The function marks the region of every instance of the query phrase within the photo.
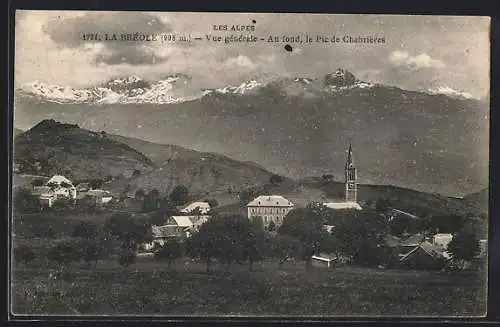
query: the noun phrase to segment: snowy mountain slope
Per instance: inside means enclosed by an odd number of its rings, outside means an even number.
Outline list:
[[[78,88],[45,83],[38,81],[23,84],[17,91],[17,95],[23,97],[30,97],[44,102],[86,104],[163,104],[180,103],[197,99],[209,94],[242,95],[252,94],[268,87],[275,87],[279,85],[285,93],[292,95],[301,94],[321,94],[325,92],[331,93],[356,88],[368,88],[374,85],[358,80],[349,72],[338,68],[335,72],[326,75],[324,81],[305,77],[282,78],[265,83],[255,80],[249,80],[235,86],[231,85],[219,88],[198,90],[190,93],[185,91],[191,82],[191,78],[183,74],[175,74],[156,81],[150,81],[134,75],[126,77],[113,79],[94,87]]]

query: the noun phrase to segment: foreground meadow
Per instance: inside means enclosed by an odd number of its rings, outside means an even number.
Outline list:
[[[75,264],[62,276],[57,276],[49,266],[42,262],[34,262],[28,266],[20,263],[14,265],[12,279],[12,310],[14,314],[95,315],[249,315],[271,316],[288,315],[353,316],[471,316],[484,315],[486,311],[486,292],[483,274],[476,272],[461,272],[457,273],[395,270],[380,270],[354,267],[316,268],[307,271],[303,263],[286,262],[281,268],[276,262],[268,261],[257,263],[251,273],[246,265],[234,265],[226,272],[224,266],[214,265],[208,274],[203,264],[187,259],[180,260],[170,267],[165,263],[149,258],[139,258],[134,264],[126,268],[120,266],[114,261],[100,261],[95,265]]]

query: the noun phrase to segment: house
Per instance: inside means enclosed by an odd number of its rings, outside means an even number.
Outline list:
[[[413,269],[439,269],[443,268],[446,260],[451,259],[447,252],[441,250],[428,241],[423,241],[412,249],[407,253],[401,256],[399,262],[402,266]]]
[[[76,199],[77,193],[76,188],[70,180],[63,176],[59,175],[56,175],[49,179],[45,186],[49,186],[57,197],[63,197],[72,199]]]
[[[143,248],[147,251],[153,249],[155,245],[162,245],[169,239],[174,238],[182,242],[186,238],[190,237],[203,223],[207,221],[209,216],[205,216],[204,218],[198,218],[201,216],[172,216],[167,219],[166,224],[159,226],[152,226],[152,232],[153,240],[150,242],[143,245]],[[193,222],[192,219],[196,219],[196,222]]]
[[[327,202],[323,203],[323,205],[328,208],[335,210],[346,210],[351,209],[358,210],[362,210],[362,208],[358,203],[354,202]]]
[[[86,195],[95,199],[96,206],[97,205],[103,205],[109,203],[113,198],[113,197],[109,191],[108,191],[97,189],[93,190],[88,190],[86,194]]]
[[[209,203],[207,202],[193,202],[181,210],[180,211],[181,213],[186,214],[190,214],[199,209],[199,214],[204,215],[210,212],[211,208]]]
[[[248,217],[251,221],[257,217],[261,217],[265,228],[272,222],[278,227],[282,224],[285,216],[294,208],[294,204],[287,199],[282,196],[278,195],[261,195],[254,199],[254,200],[247,204],[247,209]]]
[[[41,205],[47,207],[51,207],[56,199],[56,195],[52,189],[48,186],[35,186],[32,191],[31,194],[37,197]]]
[[[14,163],[13,166],[13,171],[14,173],[18,173],[20,171],[21,165],[20,163]]]
[[[437,247],[444,251],[445,250],[446,250],[448,245],[451,241],[453,239],[453,235],[449,233],[439,233],[434,235],[432,241],[433,241],[432,244]]]
[[[326,232],[331,234],[333,230],[336,227],[333,225],[323,225],[322,228],[323,226],[323,230],[327,231]]]

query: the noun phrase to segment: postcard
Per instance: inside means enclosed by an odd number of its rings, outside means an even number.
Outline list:
[[[180,317],[485,317],[487,308],[490,57],[490,17],[410,15],[64,11],[18,10],[15,16],[15,43],[13,121],[10,307],[13,317],[85,316]]]

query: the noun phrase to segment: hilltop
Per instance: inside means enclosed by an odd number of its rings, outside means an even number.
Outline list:
[[[41,122],[27,131],[18,135],[14,141],[14,160],[27,166],[40,162],[40,170],[36,173],[47,175],[62,174],[74,179],[103,178],[107,176],[132,175],[134,170],[147,172],[155,169],[155,164],[148,158],[141,153],[126,145],[107,137],[106,133],[99,133],[86,130],[75,124],[62,123],[49,119]]]

